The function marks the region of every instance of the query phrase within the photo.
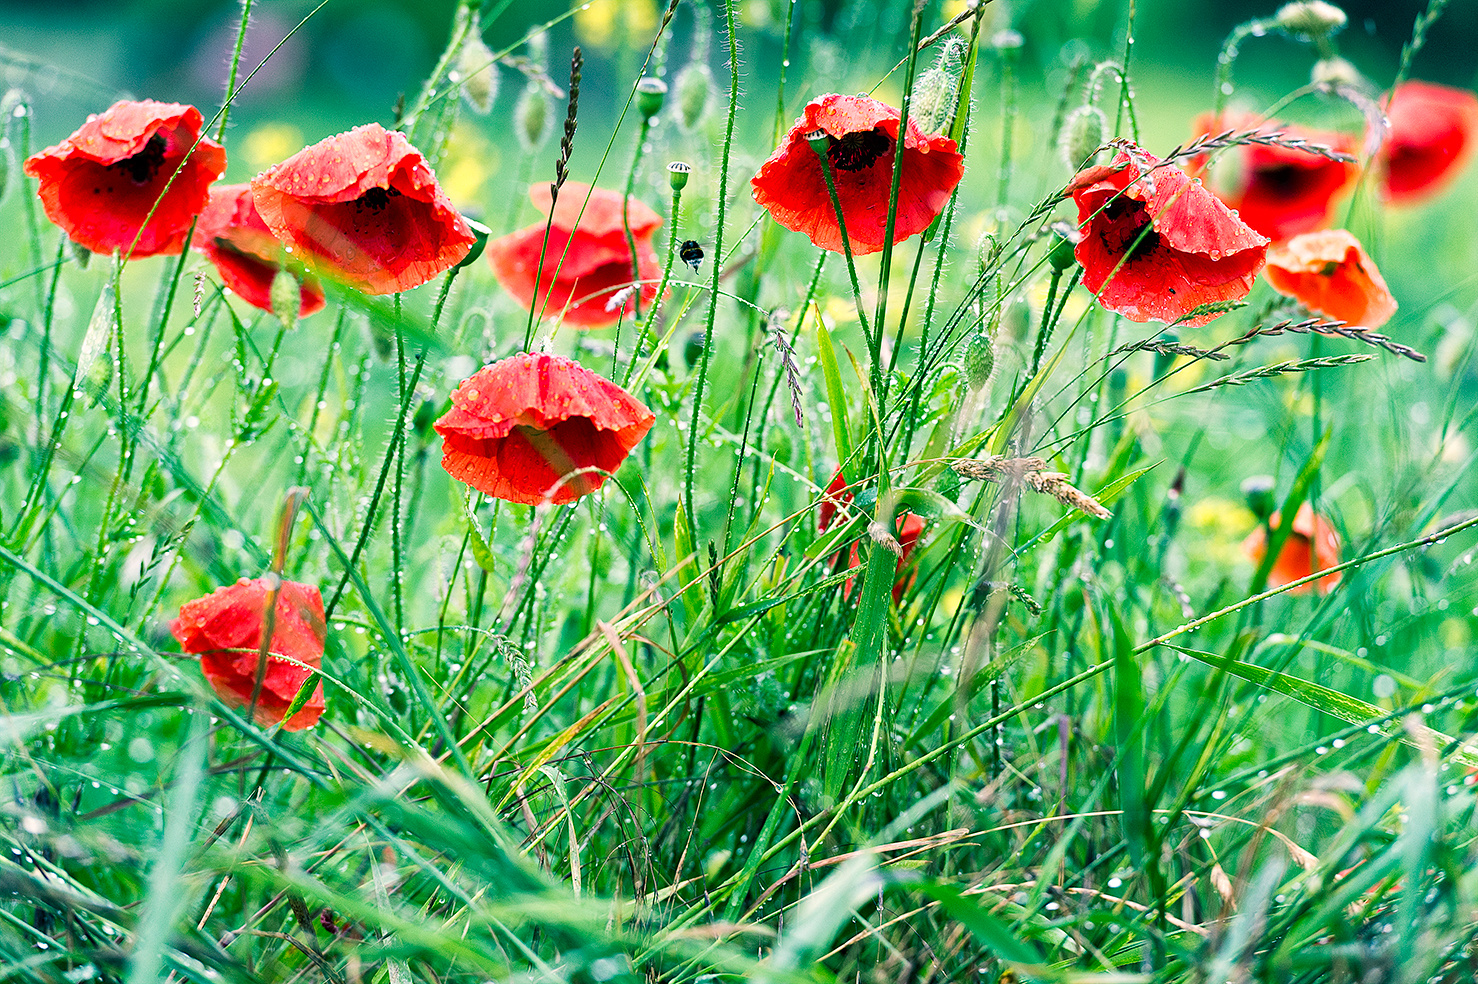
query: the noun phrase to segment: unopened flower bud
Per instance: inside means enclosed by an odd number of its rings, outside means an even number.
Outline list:
[[[1275,481],[1271,475],[1256,475],[1248,478],[1242,482],[1241,487],[1248,507],[1259,520],[1266,520],[1272,513],[1276,506],[1274,495]]]
[[[946,42],[935,65],[920,75],[914,85],[912,115],[922,129],[928,132],[942,132],[948,125],[955,110],[965,42],[956,38]]]
[[[499,78],[494,66],[495,60],[494,54],[481,38],[478,18],[474,14],[471,28],[459,54],[452,77],[460,82],[462,96],[473,111],[480,115],[486,115],[490,112],[497,93]]]
[[[706,64],[695,61],[688,63],[678,74],[675,81],[676,93],[675,114],[680,127],[684,132],[691,132],[699,126],[708,113],[714,88],[714,83],[711,71]]]
[[[1285,31],[1311,40],[1321,38],[1337,32],[1345,26],[1347,19],[1345,12],[1338,7],[1323,0],[1300,0],[1300,2],[1289,3],[1280,8],[1274,19],[1276,26]]]
[[[285,329],[292,329],[296,325],[301,308],[301,288],[298,278],[285,267],[279,269],[273,278],[269,293],[272,312],[279,320]]]
[[[530,80],[520,96],[515,109],[515,134],[526,153],[541,147],[549,135],[552,124],[553,112],[550,94],[538,83]]]
[[[1317,85],[1360,87],[1365,83],[1364,76],[1354,65],[1344,58],[1335,56],[1319,60],[1313,67],[1310,80]]]
[[[1059,274],[1076,264],[1075,247],[1082,237],[1080,232],[1077,228],[1066,222],[1055,222],[1050,228],[1052,243],[1048,255],[1048,262]]]
[[[688,163],[680,161],[672,161],[668,166],[670,187],[675,191],[680,191],[686,186],[692,167]]]
[[[1095,106],[1085,104],[1073,110],[1064,123],[1060,139],[1060,146],[1064,160],[1070,168],[1075,170],[1093,163],[1090,159],[1102,144],[1107,124],[1104,114]]]
[[[661,112],[668,89],[667,84],[660,79],[653,77],[644,77],[638,83],[636,89],[636,99],[637,107],[644,120],[649,122]]]
[[[967,384],[973,390],[983,387],[990,379],[994,371],[996,359],[994,341],[986,332],[982,331],[973,335],[966,347],[963,359],[963,369]]]
[[[701,358],[707,334],[702,329],[691,332],[683,344],[683,359],[686,366],[690,369],[694,368]]]

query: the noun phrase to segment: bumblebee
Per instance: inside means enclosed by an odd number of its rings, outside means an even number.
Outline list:
[[[699,243],[694,240],[687,240],[680,245],[679,257],[696,272],[700,269],[705,254]]]

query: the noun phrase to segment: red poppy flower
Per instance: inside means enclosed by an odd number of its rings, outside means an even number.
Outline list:
[[[549,183],[532,184],[528,192],[535,206],[547,217],[553,207],[547,247],[544,243],[546,220],[488,242],[487,255],[499,283],[526,308],[535,307],[543,317],[561,317],[564,322],[580,328],[604,327],[633,312],[632,298],[614,305],[614,294],[632,284],[632,256],[623,221],[623,195],[576,182],[565,183],[555,205]],[[639,279],[650,282],[661,277],[661,269],[652,245],[652,236],[663,220],[652,208],[632,198],[626,208],[635,245]],[[656,298],[656,283],[642,284],[642,303],[648,305]]]
[[[523,504],[566,503],[599,489],[607,476],[596,472],[570,474],[587,466],[613,473],[652,426],[655,416],[632,396],[612,382],[559,355],[524,353],[484,367],[458,387],[451,396],[452,408],[433,426],[443,437],[443,467],[454,478],[493,497]]]
[[[901,552],[895,568],[896,579],[892,592],[894,603],[899,604],[904,594],[917,578],[915,572],[904,573],[910,556],[925,527],[923,519],[905,510],[895,519],[895,527]],[[853,498],[842,472],[838,470],[824,492],[818,512],[819,530],[825,533],[843,505],[851,502]],[[851,570],[861,566],[860,543],[854,540],[848,552],[847,569]],[[848,578],[843,587],[843,598],[849,597],[854,585],[854,578]],[[834,568],[838,565],[841,556],[839,552],[830,559]]]
[[[404,291],[424,283],[464,259],[476,238],[443,192],[423,155],[399,131],[386,131],[378,124],[368,124],[318,142],[258,175],[251,184],[256,207],[267,226],[277,238],[298,251],[305,262],[324,275],[372,295]]]
[[[1132,154],[1121,149],[1112,165],[1093,166],[1079,173],[1067,186],[1078,207],[1082,236],[1074,251],[1084,270],[1083,281],[1104,307],[1139,322],[1154,320],[1175,324],[1201,304],[1239,299],[1247,294],[1264,260],[1268,240],[1251,229],[1205,188],[1174,165],[1164,165],[1135,146]],[[1203,324],[1219,315],[1211,314],[1181,322],[1191,326]]]
[[[1339,564],[1341,545],[1337,532],[1321,517],[1317,517],[1306,501],[1295,516],[1291,530],[1270,572],[1267,584],[1271,587],[1279,587]],[[1243,541],[1242,550],[1256,564],[1261,564],[1266,554],[1266,530],[1260,525]],[[1321,594],[1327,593],[1340,583],[1342,573],[1334,573],[1292,590],[1292,593],[1306,593],[1316,586]],[[1268,521],[1275,530],[1280,522],[1280,513],[1274,512]]]
[[[1384,192],[1387,199],[1396,204],[1414,204],[1439,192],[1456,176],[1471,155],[1478,130],[1478,97],[1469,91],[1418,81],[1409,81],[1397,87],[1387,111],[1391,130],[1382,151]]]
[[[231,707],[249,706],[256,685],[261,637],[272,586],[268,578],[242,579],[235,584],[217,589],[210,595],[185,603],[169,629],[186,653],[199,654],[204,675],[220,698]],[[320,668],[324,649],[325,619],[322,599],[316,586],[282,580],[276,599],[270,647],[255,711],[256,723],[266,726],[280,722],[311,671],[307,667]],[[283,724],[284,730],[295,731],[311,727],[320,719],[325,707],[321,681],[304,706]]]
[[[1397,309],[1397,304],[1376,266],[1353,235],[1344,230],[1327,230],[1296,236],[1286,244],[1269,250],[1265,275],[1270,285],[1284,295],[1294,297],[1312,311],[1357,327],[1375,329],[1386,323]]]
[[[806,135],[823,130],[830,145],[827,153],[852,253],[859,255],[880,251],[884,244],[894,161],[900,126],[899,111],[870,97],[829,94],[807,103],[802,115],[752,180],[752,196],[783,227],[806,234],[817,247],[836,252],[843,252],[841,233],[817,152],[811,147]],[[925,132],[910,120],[905,138],[894,234],[895,244],[925,230],[942,211],[963,174],[963,159],[951,138]]]
[[[1235,153],[1236,172],[1233,187],[1215,192],[1251,228],[1277,242],[1298,234],[1322,228],[1330,222],[1333,200],[1353,183],[1358,175],[1358,165],[1283,146],[1243,145],[1230,153]],[[1197,135],[1219,133],[1227,129],[1277,132],[1346,153],[1356,150],[1356,139],[1347,134],[1309,130],[1274,121],[1261,122],[1251,114],[1239,114],[1217,121],[1208,113],[1197,119]]]
[[[75,242],[98,254],[132,249],[131,258],[182,252],[192,222],[206,204],[209,187],[226,168],[225,148],[207,138],[198,140],[204,119],[194,106],[146,101],[120,101],[100,115],[93,116],[67,139],[26,159],[24,172],[38,180],[40,197],[47,216]]]
[[[250,184],[218,185],[211,189],[210,199],[196,224],[192,247],[207,256],[216,267],[224,284],[246,302],[271,313],[271,285],[286,256],[282,245],[271,233],[255,208]],[[322,308],[325,302],[323,291],[316,278],[305,274],[299,266],[295,271],[301,282],[300,316],[305,317]]]

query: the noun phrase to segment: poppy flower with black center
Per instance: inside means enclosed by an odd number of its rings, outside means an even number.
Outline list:
[[[1340,564],[1341,543],[1338,535],[1327,521],[1315,514],[1311,506],[1306,501],[1296,514],[1289,534],[1270,571],[1267,583],[1269,587],[1276,588]],[[1243,552],[1256,564],[1261,564],[1267,553],[1267,531],[1260,525],[1242,543]],[[1290,593],[1308,593],[1316,587],[1321,594],[1326,594],[1340,583],[1342,573],[1334,573],[1294,589]],[[1274,512],[1268,522],[1276,530],[1281,521],[1279,512]]]
[[[243,579],[183,605],[169,629],[184,651],[199,656],[204,675],[216,694],[230,707],[248,707],[257,686],[259,656],[272,585],[268,578]],[[271,640],[255,708],[255,721],[264,727],[281,721],[313,669],[321,667],[325,635],[325,615],[321,596],[316,586],[281,580],[274,607]],[[303,706],[282,724],[285,731],[298,731],[315,725],[325,709],[321,680]]]
[[[1391,129],[1380,154],[1383,166],[1382,187],[1386,199],[1394,204],[1405,205],[1418,203],[1442,191],[1459,173],[1471,155],[1478,135],[1478,99],[1472,92],[1420,81],[1408,81],[1397,87],[1387,111]]]
[[[528,193],[534,205],[547,218],[553,210],[552,222],[541,221],[489,242],[486,251],[497,281],[526,308],[532,307],[544,318],[558,318],[577,328],[597,328],[612,324],[634,311],[634,297],[624,297],[617,303],[617,293],[633,284],[632,251],[625,232],[627,221],[634,239],[643,306],[655,300],[661,269],[652,245],[652,236],[663,220],[653,209],[633,198],[626,204],[626,222],[623,221],[623,194],[567,181],[555,203],[549,183],[532,184]]]
[[[870,97],[830,94],[814,99],[751,181],[753,197],[783,227],[806,234],[817,247],[840,253],[845,247],[818,153],[807,138],[820,130],[829,145],[826,152],[852,253],[859,255],[881,251],[885,242],[892,177],[901,121],[899,111]],[[895,244],[924,231],[942,211],[963,174],[963,159],[951,138],[925,132],[911,120],[905,133],[893,240]]]
[[[923,519],[905,510],[894,520],[898,543],[901,550],[895,569],[895,582],[892,592],[894,604],[900,604],[904,594],[916,579],[916,573],[911,571],[905,574],[909,559],[925,527]],[[842,472],[838,470],[824,492],[818,515],[819,530],[824,533],[834,521],[842,507],[854,499]],[[848,552],[847,569],[852,570],[861,566],[860,541],[853,541]],[[848,578],[843,587],[843,599],[849,597],[854,585],[854,578]],[[841,557],[839,551],[830,560],[833,567],[838,567]]]
[[[1358,165],[1289,147],[1247,144],[1225,151],[1232,172],[1230,188],[1212,184],[1217,194],[1251,228],[1275,241],[1283,241],[1295,235],[1325,227],[1330,223],[1335,198],[1351,186],[1358,175]],[[1208,113],[1197,119],[1197,135],[1221,133],[1226,130],[1276,132],[1348,154],[1356,149],[1355,138],[1346,134],[1308,130],[1273,121],[1264,122],[1249,113],[1226,116],[1219,122]]]
[[[196,225],[192,246],[211,260],[225,285],[246,302],[271,313],[271,285],[286,256],[283,246],[271,233],[255,208],[250,184],[218,185],[211,189],[210,198]],[[315,277],[304,272],[298,263],[289,267],[300,281],[300,317],[305,317],[323,308],[325,300],[321,286]]]
[[[476,238],[442,189],[423,155],[399,131],[387,131],[378,124],[367,124],[318,142],[256,176],[251,183],[256,208],[270,231],[318,274],[370,294],[387,294],[412,289],[454,266],[467,255]]]
[[[451,409],[433,426],[443,439],[443,467],[454,478],[490,496],[519,504],[566,503],[597,490],[618,467],[655,422],[654,414],[618,385],[566,358],[554,355],[524,353],[487,366],[463,382],[451,396]],[[586,467],[600,471],[579,472]]]
[[[48,218],[78,244],[98,254],[132,250],[130,258],[182,252],[193,221],[206,204],[210,186],[226,167],[225,149],[208,138],[200,139],[203,117],[194,106],[145,100],[118,102],[102,114],[93,116],[67,139],[26,159],[24,171],[39,181],[38,193]]]
[[[1265,275],[1270,285],[1281,294],[1295,298],[1312,311],[1355,327],[1375,329],[1386,323],[1397,309],[1397,305],[1377,267],[1354,236],[1345,230],[1326,230],[1301,235],[1269,251]]]
[[[1102,306],[1139,323],[1152,320],[1196,326],[1216,318],[1216,312],[1186,319],[1200,304],[1241,299],[1248,293],[1264,261],[1268,240],[1250,228],[1204,187],[1173,165],[1164,165],[1135,146],[1132,154],[1121,149],[1112,164],[1090,167],[1079,173],[1066,187],[1077,205],[1082,236],[1073,252],[1083,267],[1083,284],[1096,294]]]

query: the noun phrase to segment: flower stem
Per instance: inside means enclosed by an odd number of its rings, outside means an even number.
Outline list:
[[[640,320],[641,277],[635,240],[631,228],[629,218],[629,204],[634,191],[635,178],[644,152],[645,145],[650,129],[650,120],[643,116],[633,154],[631,165],[628,171],[622,205],[622,222],[631,260],[633,295],[632,299],[634,320]]]
[[[673,188],[670,215],[669,243],[663,273],[653,305],[645,319],[638,319],[639,331],[622,383],[623,388],[628,387],[642,353],[651,325],[656,319],[665,295],[677,249],[681,196],[682,192],[680,188]]]

